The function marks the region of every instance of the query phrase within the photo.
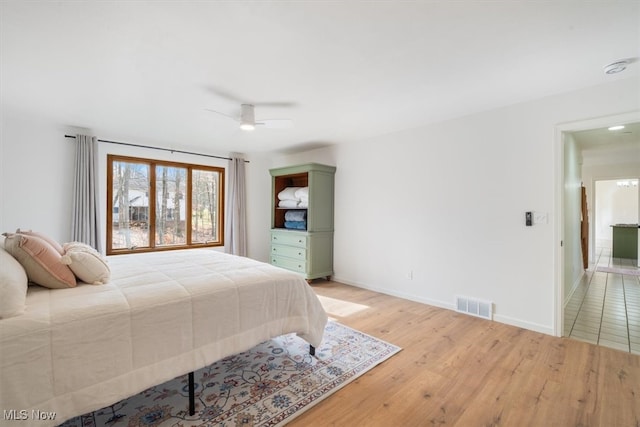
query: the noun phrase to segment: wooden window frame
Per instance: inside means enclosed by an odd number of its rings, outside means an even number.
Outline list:
[[[107,181],[106,250],[107,255],[112,255],[161,251],[195,248],[224,246],[224,225],[225,175],[225,169],[220,167],[152,159],[117,155],[107,155]],[[113,248],[113,166],[114,162],[127,162],[149,165],[149,203],[148,213],[149,246],[132,248]],[[162,246],[156,246],[155,238],[156,232],[155,228],[156,222],[155,202],[156,198],[156,178],[155,174],[156,166],[163,166],[183,168],[187,170],[185,198],[185,220],[186,244]],[[211,242],[192,242],[192,170],[200,170],[219,173],[217,209],[217,220],[218,240]]]

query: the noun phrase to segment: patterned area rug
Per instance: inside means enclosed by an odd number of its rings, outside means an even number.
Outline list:
[[[613,267],[597,266],[596,271],[600,272],[615,273],[619,274],[636,276],[640,276],[640,271],[639,269],[629,268]]]
[[[186,375],[149,389],[141,393],[102,409],[67,421],[61,426],[68,427],[126,426],[132,427],[151,426],[176,427],[199,426],[282,426],[350,382],[401,350],[400,348],[330,320],[326,327],[322,345],[316,349],[316,357],[309,356],[309,345],[294,334],[282,336],[261,344],[248,351],[219,361],[195,372],[196,413],[191,417],[188,413],[188,388]]]

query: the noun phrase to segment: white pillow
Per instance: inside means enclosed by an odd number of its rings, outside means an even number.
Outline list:
[[[3,319],[16,316],[23,314],[25,310],[26,296],[28,285],[28,279],[25,271],[21,264],[10,254],[4,250],[4,236],[0,241],[0,319]]]
[[[84,243],[78,242],[70,242],[63,245],[65,255],[61,258],[62,263],[67,264],[77,278],[86,283],[97,285],[107,283],[110,277],[110,269],[105,258],[92,247]]]

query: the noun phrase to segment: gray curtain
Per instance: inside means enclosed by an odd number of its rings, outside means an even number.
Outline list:
[[[240,155],[232,155],[229,168],[229,179],[227,203],[227,214],[225,220],[225,236],[226,242],[225,247],[227,253],[243,256],[247,255],[246,207],[245,174],[245,159]]]
[[[98,207],[98,187],[96,166],[97,144],[96,137],[77,134],[76,139],[75,174],[74,179],[71,236],[71,240],[85,243],[100,251]]]

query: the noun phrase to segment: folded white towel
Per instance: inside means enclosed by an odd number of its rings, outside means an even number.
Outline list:
[[[294,208],[298,207],[299,201],[295,200],[281,200],[278,205],[279,207],[286,208]]]
[[[299,202],[297,207],[300,208],[308,208],[308,200],[306,201],[301,201]]]
[[[309,193],[309,187],[301,187],[295,191],[295,197],[298,199],[302,199],[306,198],[308,201]]]
[[[296,191],[303,187],[287,187],[278,194],[278,199],[281,200],[299,200],[299,198],[295,196]]]

